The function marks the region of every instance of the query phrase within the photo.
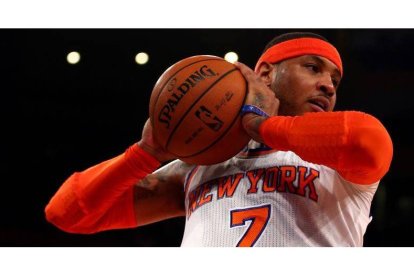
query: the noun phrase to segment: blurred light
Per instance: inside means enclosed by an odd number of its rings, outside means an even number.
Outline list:
[[[225,60],[231,63],[233,63],[237,61],[238,61],[238,55],[234,52],[228,52],[224,57]]]
[[[74,51],[72,52],[71,52],[67,55],[67,59],[68,63],[73,64],[77,64],[80,60],[80,54],[78,52]]]
[[[142,65],[147,63],[149,59],[149,58],[148,54],[144,52],[141,52],[137,54],[135,58],[136,63]]]

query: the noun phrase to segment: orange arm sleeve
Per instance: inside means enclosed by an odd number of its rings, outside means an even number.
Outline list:
[[[260,125],[259,132],[265,143],[269,146],[276,149],[293,151],[306,161],[321,164],[335,169],[344,179],[357,184],[371,184],[381,179],[389,169],[392,158],[393,150],[391,138],[383,125],[373,116],[356,111],[341,112],[307,113],[305,115],[292,117],[284,116],[277,116],[267,119]]]
[[[134,212],[133,197],[133,185],[146,176],[154,171],[160,164],[156,159],[146,152],[141,149],[136,143],[129,148],[123,154],[94,166],[82,172],[77,172],[71,175],[64,183],[52,198],[45,209],[46,219],[59,228],[67,232],[76,233],[92,233],[110,229],[135,227],[137,225]]]

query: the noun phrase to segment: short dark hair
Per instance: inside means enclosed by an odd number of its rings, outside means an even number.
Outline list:
[[[324,41],[329,42],[326,38],[320,35],[310,32],[290,32],[292,33],[287,33],[277,36],[270,41],[265,47],[263,51],[263,53],[268,49],[273,46],[282,42],[293,39],[300,38],[315,38],[320,39]]]

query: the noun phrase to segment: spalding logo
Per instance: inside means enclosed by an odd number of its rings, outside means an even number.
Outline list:
[[[170,88],[171,84],[170,85],[168,91],[172,91],[170,98],[168,99],[166,103],[161,110],[158,117],[159,122],[163,123],[168,130],[172,117],[172,113],[174,113],[175,109],[178,105],[181,100],[185,95],[187,93],[191,91],[191,89],[195,87],[199,82],[204,80],[204,79],[213,77],[219,75],[216,73],[206,65],[203,65],[200,69],[191,74],[184,82],[179,85],[175,91]],[[173,79],[174,83],[177,80]]]

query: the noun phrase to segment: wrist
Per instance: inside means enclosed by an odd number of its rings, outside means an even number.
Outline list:
[[[264,143],[262,138],[259,131],[260,127],[262,124],[267,118],[262,116],[257,115],[253,113],[248,113],[243,116],[242,120],[242,124],[245,130],[252,139],[260,143]]]
[[[259,116],[265,117],[266,118],[270,117],[267,113],[258,107],[254,105],[244,104],[241,110],[241,116],[245,116],[247,114],[255,114]]]
[[[137,144],[141,149],[156,159],[161,163],[162,163],[170,160],[174,158],[169,154],[161,150],[158,150],[152,147],[143,141],[141,139]]]
[[[262,143],[263,141],[259,132],[260,126],[266,119],[270,117],[267,113],[258,107],[254,105],[244,104],[241,110],[242,122],[242,123],[245,130],[253,140]]]

